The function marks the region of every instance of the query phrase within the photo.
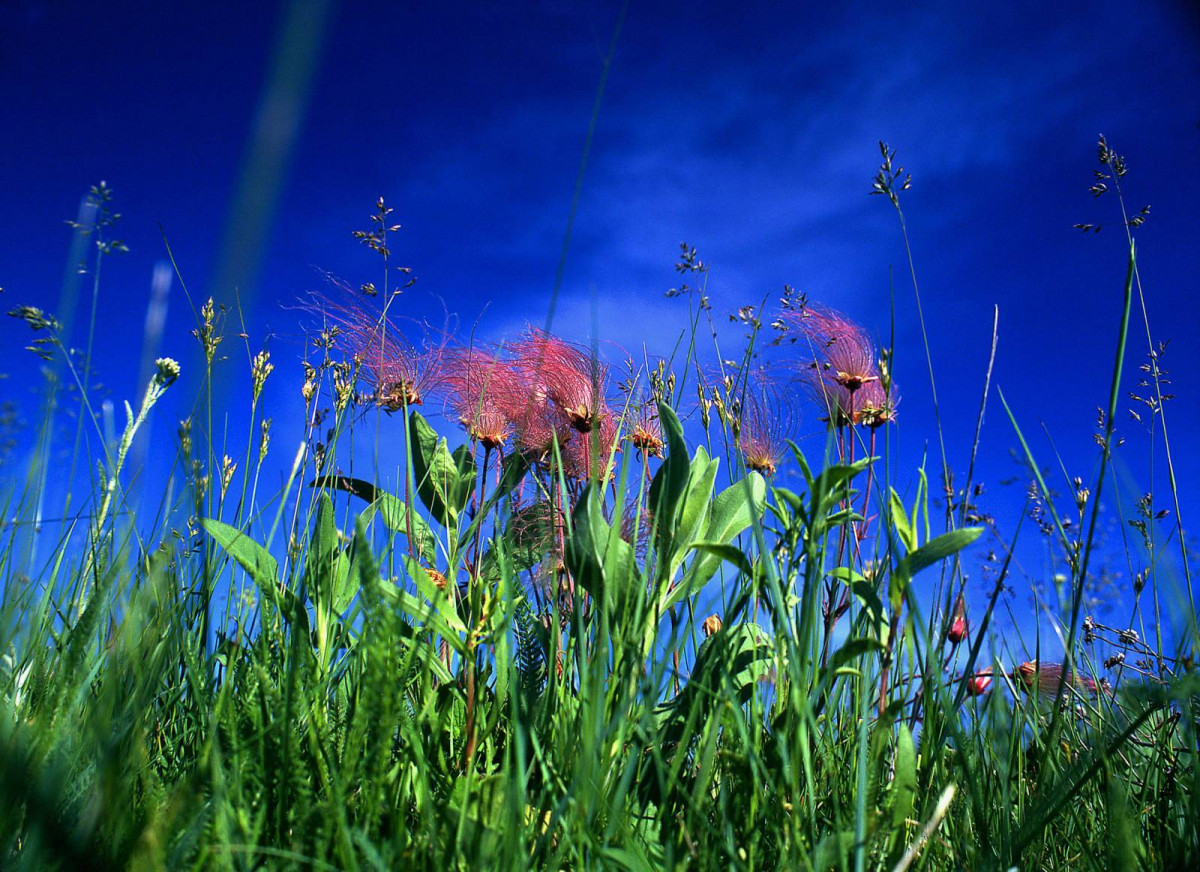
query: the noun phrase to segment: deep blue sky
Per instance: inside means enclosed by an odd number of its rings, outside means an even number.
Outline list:
[[[665,298],[680,241],[694,244],[712,268],[708,289],[718,318],[791,284],[887,335],[890,268],[896,273],[897,379],[904,397],[896,438],[910,468],[934,433],[928,381],[899,226],[886,200],[867,196],[884,138],[915,177],[904,199],[926,311],[951,465],[965,471],[996,303],[1001,323],[995,378],[1044,461],[1055,460],[1043,423],[1070,474],[1092,475],[1094,409],[1106,402],[1126,255],[1115,198],[1089,196],[1099,132],[1128,160],[1128,206],[1154,208],[1138,239],[1154,337],[1173,340],[1166,359],[1178,398],[1168,407],[1178,475],[1186,490],[1198,477],[1195,367],[1200,363],[1200,247],[1194,240],[1200,189],[1200,17],[1185,3],[921,4],[917,11],[884,4],[633,4],[617,46],[587,169],[555,327],[581,340],[595,321],[601,338],[630,350],[666,351],[684,324],[686,303]],[[114,187],[130,254],[107,261],[101,295],[98,376],[117,399],[134,398],[151,273],[163,253],[161,223],[194,299],[245,300],[252,352],[274,331],[276,439],[296,444],[300,318],[282,306],[319,285],[318,267],[356,283],[378,279],[375,262],[351,237],[383,193],[404,227],[392,250],[420,279],[403,299],[413,315],[437,315],[441,300],[468,325],[487,306],[479,331],[495,339],[545,318],[592,105],[620,6],[612,2],[331,4],[300,40],[317,33],[308,99],[281,107],[263,98],[289,4],[174,4],[152,7],[18,0],[0,3],[0,279],[4,303],[57,308],[70,235],[65,225],[88,186],[103,178]],[[994,392],[983,435],[980,473],[1004,530],[1011,531],[1023,489],[996,484],[1019,471],[1008,455],[1016,442]],[[232,217],[243,173],[251,196],[269,189],[271,167],[280,173],[279,195],[257,270],[230,256],[222,240],[247,241]],[[8,349],[0,391],[35,421],[37,375],[24,326],[4,318],[0,332]],[[177,402],[196,392],[191,313],[176,284],[160,349],[189,364]],[[1120,412],[1130,493],[1154,489],[1165,507],[1166,479],[1149,476],[1147,437]],[[259,130],[291,160],[248,171],[253,131]],[[1144,327],[1131,331],[1129,371],[1145,358]],[[1095,237],[1071,228],[1084,221],[1106,225]],[[286,59],[303,68],[304,51],[292,49]]]

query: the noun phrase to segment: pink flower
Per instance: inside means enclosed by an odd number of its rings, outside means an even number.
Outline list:
[[[618,427],[611,413],[605,412],[590,432],[577,434],[562,448],[563,472],[569,478],[579,479],[600,478],[619,449]]]
[[[895,421],[897,408],[901,396],[890,381],[881,380],[864,384],[854,396],[853,404],[855,421],[873,429]]]
[[[663,457],[664,439],[654,403],[646,401],[638,404],[636,408],[628,413],[624,438],[639,452],[646,457]]]
[[[740,419],[737,423],[738,444],[747,468],[768,476],[773,475],[784,455],[786,438],[791,424],[791,405],[782,398],[772,381],[760,371],[751,375],[746,385],[742,402]]]
[[[555,456],[555,443],[560,455],[576,434],[565,419],[549,402],[545,393],[523,381],[519,381],[510,406],[506,413],[515,428],[517,447],[532,463],[549,464]]]
[[[472,439],[479,441],[487,450],[502,447],[514,430],[510,416],[519,385],[511,364],[490,354],[471,348],[448,353],[444,362],[445,381],[450,406]]]
[[[801,377],[809,392],[825,409],[824,418],[837,426],[861,424],[874,428],[894,420],[899,397],[888,379],[881,374],[876,347],[865,329],[840,313],[822,306],[808,305],[783,313],[783,321],[797,329],[808,357],[802,364]]]
[[[598,425],[606,413],[605,391],[607,380],[607,367],[594,359],[586,350],[541,330],[534,329],[514,346],[515,364],[525,380],[535,393],[542,393],[564,416],[572,428],[583,433],[589,432]]]
[[[302,306],[325,317],[338,331],[335,341],[341,344],[359,365],[359,377],[371,386],[371,400],[386,411],[393,412],[407,406],[421,405],[426,397],[437,390],[442,384],[441,366],[444,353],[444,343],[419,350],[409,341],[394,322],[347,286],[331,278],[338,291],[334,297],[316,295]]]

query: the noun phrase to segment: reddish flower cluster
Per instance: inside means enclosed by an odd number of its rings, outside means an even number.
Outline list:
[[[801,375],[804,385],[825,411],[824,419],[833,422],[835,426],[860,425],[876,428],[894,420],[899,397],[889,379],[881,372],[877,350],[868,333],[859,325],[836,311],[815,304],[784,312],[783,322],[798,329],[809,356],[802,366]]]
[[[502,448],[513,432],[515,411],[522,386],[512,364],[493,355],[473,349],[451,351],[444,360],[447,397],[449,405],[472,440],[477,441],[488,450]]]
[[[548,465],[560,457],[562,473],[573,479],[589,478],[607,469],[623,438],[645,459],[663,456],[664,439],[654,405],[635,401],[623,416],[615,415],[608,403],[608,369],[588,349],[533,327],[503,351],[475,347],[452,349],[428,341],[419,351],[389,319],[374,312],[366,300],[339,284],[340,293],[310,306],[335,324],[344,338],[339,340],[357,362],[359,377],[370,385],[370,401],[390,412],[426,403],[431,395],[439,396],[473,441],[488,450],[502,450],[511,443],[535,463]],[[824,307],[809,305],[784,313],[784,321],[795,327],[809,353],[801,368],[802,387],[825,408],[824,419],[839,426],[858,425],[875,428],[894,420],[898,397],[878,359],[876,347],[865,330],[845,316]],[[748,469],[772,476],[782,460],[792,423],[793,392],[777,388],[775,380],[760,371],[750,375],[743,387],[725,384],[721,400],[715,390],[711,401],[700,395],[706,421],[709,407],[716,402],[725,422],[730,425]]]
[[[573,429],[586,434],[598,426],[606,415],[605,387],[607,382],[607,367],[594,359],[586,350],[543,331],[534,329],[513,347],[514,365],[535,395],[541,395],[554,404]]]

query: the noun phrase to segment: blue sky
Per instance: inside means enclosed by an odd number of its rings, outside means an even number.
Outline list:
[[[896,435],[900,458],[912,469],[934,432],[928,380],[900,228],[885,199],[867,196],[883,138],[915,179],[904,201],[926,313],[951,466],[965,470],[986,362],[993,306],[1001,307],[995,380],[1046,463],[1057,449],[1069,473],[1092,476],[1094,409],[1107,401],[1126,252],[1116,201],[1088,195],[1100,132],[1129,161],[1128,206],[1153,206],[1138,239],[1153,335],[1173,340],[1165,360],[1177,397],[1168,408],[1178,479],[1197,481],[1197,385],[1185,376],[1200,363],[1200,249],[1193,237],[1200,192],[1200,16],[1186,3],[1094,3],[921,4],[915,9],[873,4],[631,4],[614,55],[582,191],[554,328],[581,340],[595,323],[601,338],[628,350],[667,351],[685,321],[686,303],[664,297],[680,241],[694,244],[711,267],[708,289],[718,319],[742,304],[776,299],[785,282],[857,318],[882,337],[889,331],[889,270],[895,269],[897,381],[905,398]],[[115,400],[134,396],[152,271],[164,254],[160,223],[194,298],[243,299],[253,352],[268,339],[277,365],[276,437],[299,424],[295,393],[300,381],[300,318],[284,306],[321,284],[318,268],[356,283],[377,278],[377,266],[349,232],[364,227],[375,197],[385,195],[404,227],[392,250],[420,279],[403,300],[412,315],[436,317],[443,304],[467,323],[494,340],[545,318],[593,102],[620,5],[609,2],[510,4],[178,4],[167,7],[12,0],[0,6],[0,192],[0,284],[6,309],[21,302],[57,309],[72,218],[83,192],[101,178],[113,185],[130,254],[107,262],[101,294],[98,375]],[[1009,455],[1017,442],[993,391],[983,435],[979,477],[990,485],[988,507],[1011,532],[1024,489],[996,484],[1019,471]],[[229,239],[246,242],[233,217],[240,189],[272,202],[271,172],[279,181],[256,268],[219,267]],[[1160,446],[1152,476],[1147,435],[1119,413],[1129,493],[1167,493]],[[281,103],[264,98],[288,14],[308,23],[284,57],[304,99]],[[189,307],[175,284],[160,348],[196,371]],[[12,353],[0,392],[36,420],[37,366],[30,354]],[[255,130],[279,160],[249,172]],[[1126,365],[1132,372],[1145,356],[1144,328],[1136,321]],[[23,324],[3,319],[4,347],[18,350],[28,337]],[[1099,236],[1072,229],[1077,222],[1104,223]],[[195,393],[186,373],[178,403]]]

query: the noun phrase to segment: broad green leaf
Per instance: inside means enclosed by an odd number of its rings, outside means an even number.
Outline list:
[[[608,609],[619,603],[631,579],[637,572],[634,550],[603,517],[597,492],[598,484],[588,485],[572,515],[572,531],[566,542],[566,563],[575,580]]]
[[[898,609],[903,601],[906,590],[915,574],[958,552],[972,543],[983,533],[983,527],[968,527],[948,532],[927,542],[901,559],[891,574],[889,585],[889,599],[892,610]]]
[[[657,708],[655,715],[668,742],[678,742],[688,723],[694,728],[705,724],[712,709],[733,698],[740,704],[748,702],[758,682],[770,677],[775,657],[775,647],[769,634],[757,624],[740,623],[721,629],[706,640],[698,650],[691,676],[679,695]]]
[[[907,723],[902,720],[900,724],[894,763],[895,773],[892,784],[892,832],[904,833],[906,822],[912,817],[917,790],[916,755],[914,740]]]
[[[307,628],[308,618],[306,610],[296,594],[279,583],[277,561],[265,548],[237,528],[215,519],[205,518],[200,521],[204,528],[218,545],[244,569],[265,597],[277,607],[286,620],[303,624]]]
[[[762,517],[765,509],[766,484],[762,476],[754,471],[725,489],[714,499],[707,530],[702,541],[710,545],[726,545]],[[687,584],[694,590],[706,584],[715,574],[726,555],[707,550],[697,555],[687,574]]]
[[[972,544],[983,532],[983,527],[968,527],[951,531],[935,538],[909,553],[905,559],[908,571],[913,575],[930,566],[954,554]]]
[[[445,590],[438,586],[429,575],[425,568],[408,557],[405,558],[406,567],[418,590],[436,609],[443,623],[455,633],[465,633],[467,628],[458,613],[454,600],[455,593],[448,579]]]
[[[336,580],[335,575],[338,541],[332,501],[326,492],[319,497],[303,573],[304,587],[317,610],[332,611]]]
[[[392,532],[407,536],[407,509],[404,501],[364,480],[338,475],[333,475],[316,478],[310,486],[340,490],[357,496],[369,504],[362,517],[369,520],[372,512],[378,511],[385,524]],[[415,551],[428,563],[432,563],[436,555],[436,540],[428,522],[414,510],[411,519]]]
[[[677,507],[690,473],[690,466],[681,423],[673,409],[664,401],[658,404],[660,426],[667,442],[667,456],[652,481],[649,493],[649,504],[656,523],[656,546],[663,555],[671,554],[671,544],[674,538]]]
[[[446,440],[438,435],[419,412],[412,410],[409,420],[413,467],[418,495],[436,521],[448,527],[457,525],[458,517],[466,505],[474,483],[474,463],[464,457],[461,446],[453,456],[449,451]]]
[[[701,537],[708,526],[713,502],[713,490],[719,467],[719,460],[711,460],[702,446],[697,449],[690,466],[689,477],[679,504],[679,519],[673,540],[674,548],[667,578],[673,578],[689,552],[692,542]]]

